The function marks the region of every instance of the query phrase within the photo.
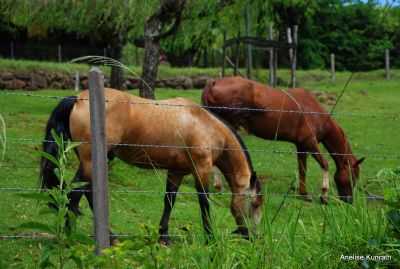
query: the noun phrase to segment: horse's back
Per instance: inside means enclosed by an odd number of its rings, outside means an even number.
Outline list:
[[[118,157],[129,163],[135,164],[152,162],[161,167],[175,167],[183,170],[191,165],[191,157],[198,160],[207,158],[215,160],[219,154],[220,150],[211,150],[211,148],[220,149],[224,147],[227,130],[224,125],[208,112],[192,101],[182,98],[176,98],[157,101],[141,98],[117,90],[105,89],[106,107],[106,134],[109,150],[113,150]],[[71,133],[74,141],[90,141],[90,118],[88,96],[88,92],[84,91],[79,96],[78,101],[73,109],[70,119]],[[91,144],[85,144],[81,149],[89,150]],[[118,146],[118,144],[131,144],[135,146]]]
[[[108,143],[119,143],[123,134],[123,130],[120,125],[116,124],[118,122],[125,122],[129,120],[128,113],[125,111],[129,110],[129,95],[123,92],[117,90],[106,88],[104,93],[105,99],[106,131]],[[84,90],[79,95],[76,103],[70,115],[70,127],[72,136],[75,140],[86,141],[90,140],[91,129],[90,128],[90,117],[89,94],[89,90]]]

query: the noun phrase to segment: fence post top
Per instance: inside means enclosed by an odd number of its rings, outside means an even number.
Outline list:
[[[93,66],[91,67],[89,72],[92,73],[97,73],[102,74],[102,72],[99,67],[95,66]]]

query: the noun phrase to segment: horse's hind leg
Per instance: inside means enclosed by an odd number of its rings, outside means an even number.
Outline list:
[[[74,188],[68,195],[69,200],[68,209],[72,211],[75,215],[80,215],[81,213],[79,209],[79,203],[84,192],[86,192],[87,186],[86,184],[85,186],[81,187]],[[82,180],[82,171],[80,166],[74,177],[73,182],[81,182]]]
[[[198,194],[199,205],[200,205],[203,227],[207,235],[207,236],[211,235],[212,229],[211,231],[210,218],[210,210],[208,198],[208,193],[209,191],[208,184],[204,184],[204,183],[198,180],[196,180],[195,186]]]
[[[166,185],[166,192],[164,198],[164,208],[161,220],[160,221],[159,235],[160,235],[159,242],[169,246],[170,242],[168,231],[168,226],[170,215],[176,199],[177,192],[181,183],[183,178],[183,174],[175,174],[171,172],[168,172],[167,180]]]
[[[308,201],[312,201],[312,197],[307,193],[306,186],[306,179],[307,163],[307,159],[308,155],[303,147],[299,145],[297,145],[297,157],[298,161],[299,179],[299,190],[300,198],[305,200]]]
[[[202,161],[198,162],[193,173],[195,180],[195,187],[198,194],[198,198],[202,217],[203,227],[208,237],[212,236],[211,235],[212,231],[210,223],[210,209],[208,197],[209,187],[209,182],[208,180],[209,174],[212,168],[212,162],[207,157]]]

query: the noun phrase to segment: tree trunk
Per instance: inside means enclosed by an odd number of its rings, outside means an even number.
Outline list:
[[[160,47],[159,40],[152,37],[159,36],[162,24],[160,20],[156,17],[152,17],[149,21],[147,21],[145,26],[144,41],[145,53],[143,63],[142,76],[142,80],[139,87],[139,96],[150,99],[155,99],[154,91],[157,78],[158,69],[160,53]]]
[[[119,67],[112,66],[111,68],[110,83],[111,88],[122,90],[123,82],[123,69]],[[114,60],[121,61],[122,53],[122,47],[121,43],[118,43],[120,44],[114,45],[110,48],[110,57],[114,59]]]
[[[165,38],[168,36],[172,35],[176,32],[181,21],[181,17],[186,0],[160,0],[160,5],[158,10],[146,21],[144,29],[144,44],[145,52],[142,73],[142,80],[139,86],[139,93],[141,97],[153,99],[155,98],[154,91],[157,77],[160,54],[160,39]],[[164,26],[170,25],[170,21],[174,21],[173,25],[167,30],[162,33],[161,32]]]

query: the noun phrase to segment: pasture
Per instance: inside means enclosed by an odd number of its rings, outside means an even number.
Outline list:
[[[382,71],[356,73],[335,109],[335,118],[343,128],[357,157],[366,157],[366,161],[362,164],[360,180],[357,184],[356,198],[352,206],[335,200],[336,189],[332,179],[334,165],[330,157],[330,204],[323,207],[319,202],[322,173],[314,160],[309,160],[307,188],[315,195],[312,203],[296,199],[297,179],[297,164],[294,146],[287,143],[262,140],[242,133],[251,155],[258,175],[262,177],[265,199],[263,220],[253,241],[247,241],[231,235],[235,225],[229,210],[230,196],[225,194],[212,195],[210,200],[215,240],[205,245],[196,195],[185,194],[179,195],[170,220],[170,234],[174,235],[172,247],[161,247],[157,242],[158,221],[161,215],[166,174],[161,170],[144,170],[129,166],[115,159],[110,165],[110,219],[112,230],[118,234],[129,235],[119,239],[130,243],[116,252],[111,268],[245,268],[375,268],[380,268],[389,264],[382,262],[341,261],[341,255],[387,255],[389,250],[380,244],[384,240],[387,223],[385,217],[386,207],[381,201],[366,201],[366,191],[382,196],[391,183],[376,175],[381,169],[398,167],[400,163],[400,107],[400,71],[395,71],[392,80],[384,81]],[[15,229],[21,223],[33,220],[47,223],[53,220],[40,218],[38,212],[46,205],[34,203],[5,188],[37,188],[39,161],[40,142],[43,138],[45,124],[51,111],[58,101],[44,96],[62,96],[75,95],[73,91],[50,89],[31,93],[42,97],[23,96],[26,92],[0,92],[0,113],[5,119],[7,135],[7,151],[0,167],[1,218],[0,223],[0,235],[33,235],[31,231]],[[46,239],[34,238],[1,238],[0,243],[0,268],[35,268]],[[321,71],[299,71],[300,85],[308,89],[340,94],[349,73],[338,73],[335,85],[329,82],[328,73]],[[186,97],[199,103],[201,90],[187,90],[157,89],[156,98]],[[82,199],[83,216],[79,219],[78,228],[88,234],[92,233],[92,215],[86,203]],[[186,177],[180,192],[194,192],[193,179]],[[399,254],[391,251],[392,260],[388,263],[399,265]],[[80,249],[82,256],[89,256],[90,249]],[[69,170],[71,177],[75,169],[73,160]],[[283,79],[288,71],[282,71]]]

